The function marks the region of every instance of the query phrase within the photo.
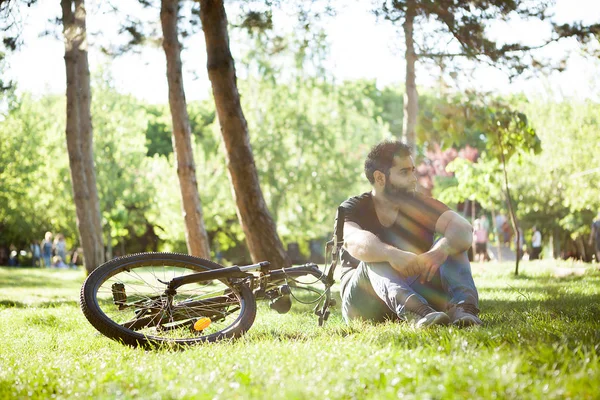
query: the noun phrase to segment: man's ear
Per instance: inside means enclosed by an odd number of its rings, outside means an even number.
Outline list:
[[[378,170],[376,170],[373,175],[374,177],[375,183],[379,185],[384,186],[386,181],[386,177],[384,173]]]

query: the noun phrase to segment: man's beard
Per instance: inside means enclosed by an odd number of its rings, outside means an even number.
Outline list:
[[[384,194],[387,199],[392,202],[396,203],[401,202],[408,197],[413,197],[416,191],[414,186],[409,188],[396,186],[387,180],[384,187]]]

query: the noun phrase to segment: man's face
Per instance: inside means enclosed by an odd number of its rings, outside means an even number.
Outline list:
[[[392,167],[389,172],[389,177],[385,180],[384,193],[387,199],[393,201],[400,200],[405,196],[414,194],[416,190],[416,181],[415,169],[412,157],[400,157],[396,156]]]

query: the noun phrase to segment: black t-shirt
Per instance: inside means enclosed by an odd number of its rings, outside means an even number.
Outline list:
[[[417,193],[413,196],[407,196],[399,211],[395,222],[389,227],[385,227],[380,223],[375,210],[372,193],[368,192],[358,196],[349,198],[340,205],[345,210],[345,221],[355,223],[365,230],[374,234],[383,242],[401,250],[421,254],[428,251],[432,246],[435,233],[435,227],[439,216],[449,209],[446,205],[434,199]],[[359,265],[359,261],[342,248],[341,255],[342,276]]]

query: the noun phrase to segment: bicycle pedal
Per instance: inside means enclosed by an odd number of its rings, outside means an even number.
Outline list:
[[[125,291],[125,287],[123,283],[117,282],[119,283],[113,283],[111,287],[113,298],[113,304],[114,304],[120,307],[124,306],[127,300],[127,296]]]
[[[206,317],[201,317],[203,318],[199,318],[194,324],[193,327],[195,331],[202,331],[210,326],[211,322],[212,322],[210,318]]]

